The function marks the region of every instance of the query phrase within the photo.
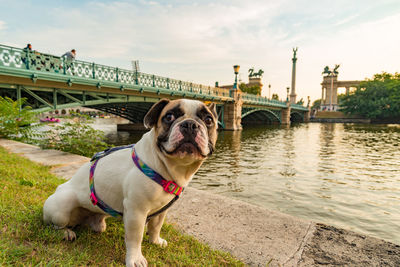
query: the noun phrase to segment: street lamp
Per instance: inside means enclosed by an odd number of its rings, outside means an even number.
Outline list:
[[[285,88],[287,89],[287,98],[286,100],[288,103],[289,99],[289,93],[290,87]]]
[[[268,87],[269,88],[268,95],[269,100],[271,98],[270,94],[271,90],[271,84],[269,84]]]
[[[235,80],[234,87],[232,88],[236,89],[238,88],[237,85],[237,77],[239,72],[240,66],[238,65],[234,65],[233,67],[235,76]]]
[[[230,92],[230,97],[232,97],[232,90],[236,90],[238,89],[237,81],[237,77],[239,72],[240,67],[239,65],[235,65],[233,66],[235,77],[235,81],[232,89]]]

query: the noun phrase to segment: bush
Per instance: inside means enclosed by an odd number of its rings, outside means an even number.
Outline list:
[[[52,129],[46,132],[46,137],[41,141],[40,146],[43,148],[47,148],[60,150],[89,157],[93,156],[94,153],[101,151],[109,147],[109,145],[103,141],[105,141],[105,137],[104,132],[94,129],[87,124],[89,118],[85,116],[81,115],[70,122],[66,122],[62,124],[54,126]]]
[[[0,97],[0,138],[6,138],[29,142],[34,139],[42,136],[34,130],[40,125],[37,122],[38,120],[35,113],[32,111],[30,106],[24,106],[24,103],[26,103],[26,99],[22,99],[19,101],[15,101],[10,98],[6,97]]]

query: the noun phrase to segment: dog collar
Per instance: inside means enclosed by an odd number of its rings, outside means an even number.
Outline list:
[[[147,176],[154,181],[162,186],[165,192],[178,196],[182,193],[183,189],[183,187],[178,186],[175,182],[166,180],[158,173],[151,168],[140,159],[137,155],[134,146],[132,149],[132,158],[136,166]]]

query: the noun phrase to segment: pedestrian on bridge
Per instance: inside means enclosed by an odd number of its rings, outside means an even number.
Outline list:
[[[25,48],[23,48],[23,52],[25,53],[22,53],[21,58],[22,61],[26,66],[28,62],[27,59],[28,55],[27,54],[32,52],[32,46],[29,42]]]
[[[71,73],[74,75],[75,75],[74,70],[74,64],[73,64],[75,60],[76,56],[76,51],[77,50],[73,49],[72,50],[65,53],[61,56],[65,61],[65,71],[68,71],[66,70],[71,69]]]

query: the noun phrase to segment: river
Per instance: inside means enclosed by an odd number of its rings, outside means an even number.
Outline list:
[[[201,190],[205,190],[299,217],[328,224],[384,239],[400,245],[400,127],[395,125],[339,124],[308,123],[289,127],[277,126],[250,128],[234,132],[220,131],[215,154],[207,160],[193,179],[190,185]],[[114,132],[108,134],[109,142],[117,145],[137,142],[142,133]]]

